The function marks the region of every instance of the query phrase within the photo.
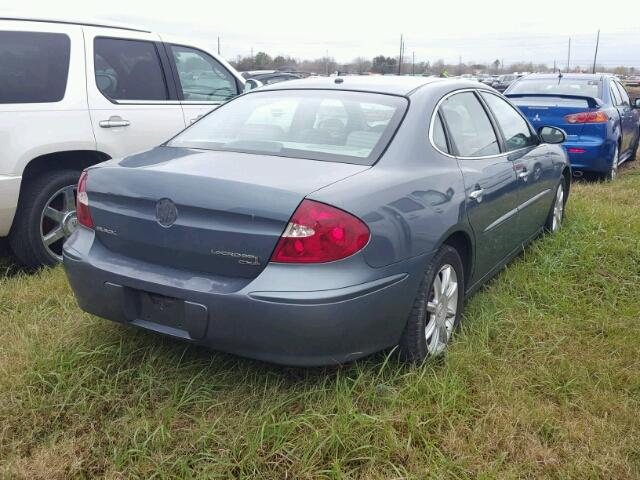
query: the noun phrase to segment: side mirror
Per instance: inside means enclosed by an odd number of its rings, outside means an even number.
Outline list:
[[[635,99],[632,105],[632,107],[636,109],[640,109],[640,97],[639,97]]]
[[[559,144],[563,143],[566,139],[566,133],[561,129],[551,126],[543,126],[538,129],[538,134],[542,142],[549,144]]]
[[[247,79],[245,83],[243,92],[247,92],[260,87],[264,84],[258,80],[252,79]]]

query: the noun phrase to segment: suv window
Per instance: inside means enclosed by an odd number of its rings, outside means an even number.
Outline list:
[[[169,98],[166,82],[159,55],[154,43],[148,41],[108,38],[96,38],[94,42],[94,66],[97,86],[103,95],[112,100],[129,100],[158,101],[165,100]]]
[[[511,105],[501,98],[490,93],[481,92],[481,95],[487,103],[495,118],[504,136],[506,144],[507,151],[512,151],[531,146],[534,146],[538,144],[537,138],[531,131],[528,124],[521,115]]]
[[[500,150],[497,138],[490,121],[482,105],[473,92],[464,92],[447,97],[441,105],[440,109],[448,128],[450,139],[455,146],[458,155],[465,157],[477,157],[500,154]]]
[[[22,32],[3,31],[0,34],[0,103],[44,103],[61,101],[64,97],[68,76],[70,53],[70,40],[67,35],[56,33]]]
[[[237,84],[233,75],[216,60],[206,53],[196,49],[172,44],[170,47],[177,69],[182,91],[183,99],[189,101],[226,101],[238,94]]]

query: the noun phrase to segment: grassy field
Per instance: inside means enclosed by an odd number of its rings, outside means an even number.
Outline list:
[[[433,362],[417,367],[402,366],[394,357],[381,354],[343,367],[311,370],[281,368],[210,351],[91,317],[78,310],[61,268],[27,275],[5,259],[0,275],[0,478],[261,478],[265,479],[516,478],[640,478],[640,161],[621,168],[621,177],[613,184],[575,183],[564,228],[559,235],[539,240],[467,304],[462,328],[444,362]]]

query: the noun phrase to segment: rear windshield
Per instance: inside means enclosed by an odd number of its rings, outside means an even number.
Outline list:
[[[600,81],[592,79],[583,79],[565,78],[531,79],[523,79],[512,85],[507,94],[546,94],[569,95],[575,95],[600,98]]]
[[[401,120],[408,104],[406,98],[380,94],[325,90],[285,90],[281,91],[258,91],[234,99],[208,115],[170,141],[167,146],[273,155],[327,161],[372,165],[376,161],[391,139]]]

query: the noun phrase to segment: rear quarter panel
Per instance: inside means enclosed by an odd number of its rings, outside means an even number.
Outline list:
[[[437,101],[451,89],[434,84],[423,87],[410,97],[410,107],[402,124],[387,150],[373,168],[324,188],[310,195],[314,199],[335,205],[362,218],[371,229],[371,241],[363,252],[368,264],[374,267],[381,267],[436,250],[451,232],[464,229],[471,237],[471,230],[465,216],[465,189],[461,173],[455,159],[439,154],[431,145],[428,138],[428,130],[432,112]]]

